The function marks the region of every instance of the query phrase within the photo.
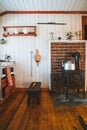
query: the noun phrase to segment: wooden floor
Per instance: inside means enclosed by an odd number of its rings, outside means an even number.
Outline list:
[[[25,90],[17,89],[14,93],[5,103],[1,104],[0,105],[0,130],[83,130],[83,129],[78,120],[78,115],[81,115],[86,123],[87,123],[87,106],[69,107],[54,107],[50,96],[48,91],[45,91],[41,92],[41,101],[40,105],[37,105],[34,99],[28,107],[27,104],[27,95]]]

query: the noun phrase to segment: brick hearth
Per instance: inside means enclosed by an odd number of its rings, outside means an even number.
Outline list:
[[[84,70],[85,70],[85,43],[62,43],[52,42],[51,45],[51,88],[56,90],[57,88],[58,90],[61,85],[61,77],[63,72],[62,61],[65,61],[74,60],[74,59],[71,54],[77,51],[80,53],[81,59],[81,69]]]

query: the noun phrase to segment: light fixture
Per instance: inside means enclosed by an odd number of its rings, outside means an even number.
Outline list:
[[[34,58],[37,64],[37,66],[38,66],[41,59],[41,57],[39,53],[38,49],[36,49],[36,53]]]
[[[36,23],[39,24],[46,24],[50,25],[48,24],[53,25],[66,25],[66,23],[61,23],[49,22],[42,23],[44,22],[40,23]]]

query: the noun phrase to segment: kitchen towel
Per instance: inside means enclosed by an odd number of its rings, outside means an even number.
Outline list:
[[[11,75],[10,66],[6,66],[6,75],[8,83],[10,86],[13,86],[13,83]]]

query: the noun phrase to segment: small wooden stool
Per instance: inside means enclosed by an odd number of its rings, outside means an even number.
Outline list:
[[[41,86],[41,82],[32,82],[27,90],[28,98],[27,104],[28,106],[31,101],[31,99],[34,99],[32,98],[36,99],[38,105],[39,103],[40,105],[40,98],[41,88],[40,90]]]

